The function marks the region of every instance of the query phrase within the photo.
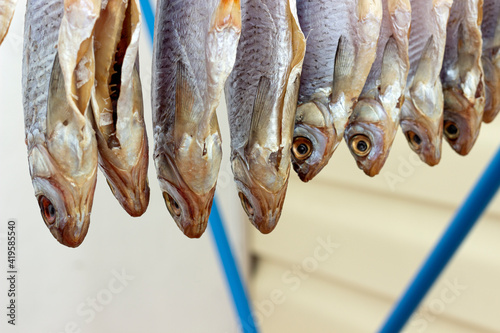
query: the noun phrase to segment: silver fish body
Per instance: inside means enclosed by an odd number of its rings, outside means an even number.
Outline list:
[[[382,0],[331,1],[325,0],[297,0],[297,6],[300,24],[307,39],[307,45],[300,85],[294,135],[293,167],[303,181],[308,181],[318,174],[328,162],[343,136],[344,130],[353,107],[362,90],[375,58],[382,17]]]
[[[93,29],[94,13],[90,7],[82,14],[78,4],[73,7],[73,15],[82,18],[81,25],[73,24],[73,18],[64,10],[63,1],[28,0],[27,5],[25,25],[23,68],[23,101],[25,120],[25,129],[29,168],[36,197],[45,223],[55,238],[64,245],[74,247],[79,246],[87,234],[96,181],[97,161],[97,145],[87,111],[90,89],[93,85],[93,70],[92,51],[90,47],[90,58],[86,58],[89,43],[81,45],[78,41],[88,40]],[[80,44],[81,48],[69,47],[72,43]],[[72,78],[68,83],[64,76]]]
[[[460,155],[467,155],[472,148],[479,134],[485,105],[485,86],[481,59],[482,47],[481,23],[482,17],[482,0],[455,0],[451,9],[449,22],[447,26],[447,35],[445,52],[441,74],[444,102],[444,118],[443,131],[446,139],[453,149]]]
[[[241,27],[240,7],[239,0],[221,0],[197,1],[163,0],[158,1],[153,58],[152,96],[154,137],[155,144],[154,159],[160,186],[168,209],[180,229],[189,237],[200,237],[206,228],[210,212],[222,155],[220,133],[215,111],[226,80],[234,64]]]
[[[91,102],[93,114],[93,123],[99,150],[99,165],[104,174],[113,193],[125,210],[132,216],[141,216],[147,208],[149,201],[149,189],[147,176],[148,162],[148,145],[143,110],[142,90],[138,69],[138,50],[141,22],[140,6],[136,0],[109,0],[101,10],[100,17],[96,23],[94,44],[95,54],[95,87],[92,92]]]
[[[280,216],[286,192],[291,162],[291,151],[294,120],[300,76],[305,49],[305,39],[300,29],[296,15],[295,1],[283,0],[249,0],[242,3],[242,31],[234,69],[227,82],[225,92],[228,110],[231,135],[231,156],[232,168],[242,205],[253,225],[263,233],[269,233],[275,228]]]
[[[12,18],[14,14],[16,4],[16,0],[0,0],[0,45],[1,45],[8,31]]]
[[[350,118],[344,136],[346,142],[358,166],[369,176],[373,176],[379,173],[388,156],[399,125],[401,104],[404,99],[404,94],[409,66],[408,47],[411,18],[411,9],[409,0],[383,0],[383,17],[380,35],[378,41],[377,56],[373,64],[362,92]]]
[[[441,158],[443,123],[443,95],[440,74],[441,65],[443,60],[446,41],[446,31],[452,0],[411,0],[412,12],[412,22],[409,45],[410,69],[408,77],[404,103],[402,107],[400,125],[411,149],[418,154],[421,160],[431,166],[438,164]]]
[[[500,109],[500,2],[496,0],[484,0],[483,7],[483,19],[481,27],[483,43],[482,58],[482,62],[484,73],[486,99],[483,117],[483,122],[488,123],[494,120]]]

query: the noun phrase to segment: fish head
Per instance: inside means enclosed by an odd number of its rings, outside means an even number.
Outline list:
[[[443,97],[441,81],[437,79],[434,84],[415,82],[409,90],[409,96],[405,100],[401,110],[401,117],[400,126],[405,136],[410,147],[420,158],[424,162],[430,166],[436,165],[440,162],[441,156],[443,125]]]
[[[444,113],[443,130],[444,136],[453,149],[460,155],[467,155],[472,148],[478,136],[482,120],[482,115],[484,108],[484,88],[481,80],[477,89],[482,91],[482,96],[476,91],[476,98],[472,101],[464,95],[461,89],[457,89],[452,87],[443,89],[444,103]]]
[[[337,144],[337,137],[335,129],[329,113],[327,107],[321,102],[312,101],[298,106],[296,113],[295,126],[292,144],[292,162],[293,168],[303,182],[307,182],[316,176],[324,167],[328,162]]]
[[[199,238],[205,230],[207,225],[215,192],[217,178],[222,152],[218,135],[209,136],[206,143],[200,143],[194,138],[189,135],[185,134],[180,146],[174,149],[175,154],[167,153],[159,154],[155,159],[159,183],[166,206],[177,225],[185,235],[191,238]]]
[[[488,49],[486,55],[483,50],[482,63],[484,72],[485,90],[485,105],[483,117],[483,122],[488,123],[493,121],[500,110],[500,98],[497,93],[500,88],[500,64],[492,61],[491,56],[491,51]]]
[[[367,175],[372,177],[378,174],[383,166],[388,156],[391,147],[394,130],[393,126],[381,104],[377,101],[371,98],[359,99],[354,109],[345,132],[344,137],[351,153],[355,159],[358,167],[364,171]]]
[[[30,152],[28,157],[35,195],[40,209],[41,215],[46,225],[54,237],[62,244],[69,247],[77,247],[82,243],[87,233],[90,221],[90,217],[96,181],[96,169],[88,175],[80,177],[77,175],[73,176],[69,173],[63,171],[64,167],[57,163],[49,151],[45,146],[37,145]],[[66,157],[71,160],[71,154]],[[87,179],[89,181],[84,181],[82,177]]]
[[[234,152],[232,160],[232,168],[240,200],[245,212],[253,225],[263,234],[269,234],[276,226],[280,217],[286,193],[290,164],[290,157],[288,153],[282,154],[286,149],[271,150],[260,146],[255,146],[250,149],[245,149],[245,153]]]

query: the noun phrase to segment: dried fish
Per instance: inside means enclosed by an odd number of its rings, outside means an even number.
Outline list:
[[[375,58],[382,17],[382,0],[331,1],[325,0],[298,0],[297,5],[300,24],[307,39],[307,46],[300,86],[293,143],[293,167],[303,181],[307,182],[317,175],[328,162],[343,136],[345,127],[354,105],[362,90]]]
[[[479,134],[485,105],[485,92],[483,70],[481,60],[482,44],[481,25],[483,0],[455,0],[451,8],[449,21],[447,29],[446,45],[441,76],[444,98],[444,125],[443,129],[446,139],[454,150],[461,155],[467,155],[472,148]]]
[[[99,152],[99,165],[106,177],[111,190],[122,206],[132,216],[141,216],[147,208],[149,201],[149,188],[147,176],[148,162],[148,144],[144,120],[142,91],[137,60],[141,23],[141,16],[139,3],[135,0],[110,0],[103,3],[99,19],[96,23],[94,45],[95,53],[95,88],[92,92],[91,102],[94,120],[93,124],[96,134]]]
[[[481,27],[483,43],[482,58],[482,62],[484,73],[486,101],[483,117],[483,122],[488,123],[494,120],[500,109],[500,1],[496,0],[484,0],[483,7],[483,19]]]
[[[213,198],[222,155],[219,127],[215,111],[225,82],[234,64],[241,27],[240,5],[239,0],[211,0],[207,1],[185,0],[159,0],[157,10],[153,62],[152,99],[155,149],[154,157],[159,183],[168,209],[180,229],[189,237],[200,237],[206,228]]]
[[[399,126],[400,114],[400,108],[404,98],[404,94],[409,66],[408,47],[411,17],[411,9],[409,0],[383,0],[383,17],[381,30],[378,42],[377,56],[358,101],[355,106],[344,135],[345,140],[358,166],[369,176],[373,176],[379,173],[387,158]]]
[[[87,234],[96,181],[97,161],[97,145],[87,109],[94,80],[94,69],[92,39],[92,32],[99,13],[100,1],[54,1],[28,0],[26,13],[23,66],[23,100],[25,116],[25,127],[29,166],[36,197],[45,223],[55,238],[64,245],[74,247],[79,246]]]
[[[0,45],[1,45],[5,37],[8,32],[11,21],[14,14],[16,4],[16,0],[0,0]]]
[[[263,233],[269,233],[275,228],[280,216],[287,188],[291,159],[292,138],[296,103],[302,63],[305,51],[305,39],[297,22],[295,0],[249,0],[242,3],[242,33],[237,53],[235,66],[226,85],[226,96],[231,134],[231,156],[232,168],[242,205],[253,225]]]
[[[401,118],[400,125],[411,149],[418,154],[421,160],[431,166],[438,164],[441,158],[443,123],[443,96],[441,80],[439,75],[444,54],[446,38],[446,28],[449,16],[452,0],[411,0],[412,12],[412,20],[409,44],[410,70],[407,82],[408,87],[405,93],[405,101],[401,110]]]

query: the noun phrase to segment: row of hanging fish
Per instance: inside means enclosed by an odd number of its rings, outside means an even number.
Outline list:
[[[224,89],[231,134],[231,165],[242,206],[253,225],[263,233],[271,233],[280,218],[291,166],[303,181],[309,181],[323,169],[343,138],[359,167],[370,177],[378,174],[386,161],[399,126],[411,147],[430,166],[440,162],[443,135],[457,153],[465,155],[472,149],[482,122],[492,122],[500,108],[500,2],[475,0],[363,0],[349,1],[303,0],[157,0],[153,56],[152,101],[154,148],[153,158],[161,191],[168,210],[179,228],[190,238],[200,237],[205,231],[213,200],[222,154],[222,143],[216,111]],[[68,246],[79,246],[88,230],[98,165],[103,172],[114,195],[131,216],[141,216],[149,204],[148,151],[138,64],[138,43],[142,16],[137,0],[28,0],[25,25],[23,79],[26,138],[31,176],[44,221],[58,241]]]

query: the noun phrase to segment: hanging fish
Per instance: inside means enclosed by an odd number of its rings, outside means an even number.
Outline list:
[[[408,49],[408,39],[410,31],[411,9],[409,0],[383,0],[383,17],[376,58],[362,92],[350,118],[344,136],[346,142],[358,166],[369,176],[378,175],[387,158],[399,126],[401,104],[404,99],[404,93],[409,66]]]
[[[0,45],[1,45],[8,31],[12,18],[14,14],[16,4],[16,0],[0,0]]]
[[[205,230],[210,212],[222,155],[220,134],[216,111],[224,84],[234,64],[241,27],[240,4],[239,0],[213,0],[207,1],[185,0],[160,0],[157,7],[155,37],[153,57],[152,100],[155,149],[154,158],[158,178],[167,208],[180,229],[189,237],[200,237]]]
[[[483,122],[488,123],[494,120],[500,109],[500,1],[496,0],[484,0],[483,7],[483,20],[481,26],[483,44],[482,57],[481,59],[484,72],[485,90],[485,107],[483,117]]]
[[[303,182],[307,182],[317,175],[328,162],[343,136],[345,128],[353,106],[362,90],[375,58],[382,17],[382,0],[331,1],[327,0],[298,0],[297,5],[300,24],[307,39],[307,46],[300,86],[293,142],[293,167]]]
[[[472,148],[479,134],[485,105],[485,91],[482,65],[481,60],[482,44],[481,25],[483,0],[455,0],[451,8],[449,22],[447,28],[446,46],[441,74],[441,79],[443,84],[444,108],[444,118],[443,129],[446,139],[454,150],[461,155],[467,155]]]
[[[87,109],[94,80],[94,67],[92,41],[92,32],[99,13],[100,1],[62,1],[28,0],[27,4],[25,26],[23,66],[23,100],[28,161],[34,189],[44,222],[57,240],[66,246],[75,247],[81,244],[88,230],[96,180],[97,162],[97,145]]]
[[[238,48],[235,66],[226,85],[226,97],[231,135],[231,156],[232,168],[242,206],[253,225],[263,233],[269,233],[275,228],[280,216],[287,188],[291,159],[292,138],[296,103],[302,64],[305,51],[305,39],[297,22],[295,0],[248,0],[242,3],[242,34]]]
[[[444,54],[446,38],[446,31],[452,0],[411,0],[412,14],[411,30],[409,40],[409,47],[410,69],[407,81],[407,89],[405,93],[405,101],[402,107],[400,125],[411,149],[418,154],[421,160],[431,166],[438,164],[441,158],[443,123],[443,96],[441,80],[439,75]]]
[[[138,68],[138,51],[141,23],[140,7],[137,0],[110,0],[103,4],[99,18],[96,23],[94,43],[95,55],[95,88],[92,92],[91,104],[93,112],[94,124],[99,152],[99,165],[104,174],[113,193],[125,210],[132,216],[140,216],[146,211],[149,201],[149,188],[147,176],[148,162],[148,143],[144,120],[143,108],[142,91]]]

